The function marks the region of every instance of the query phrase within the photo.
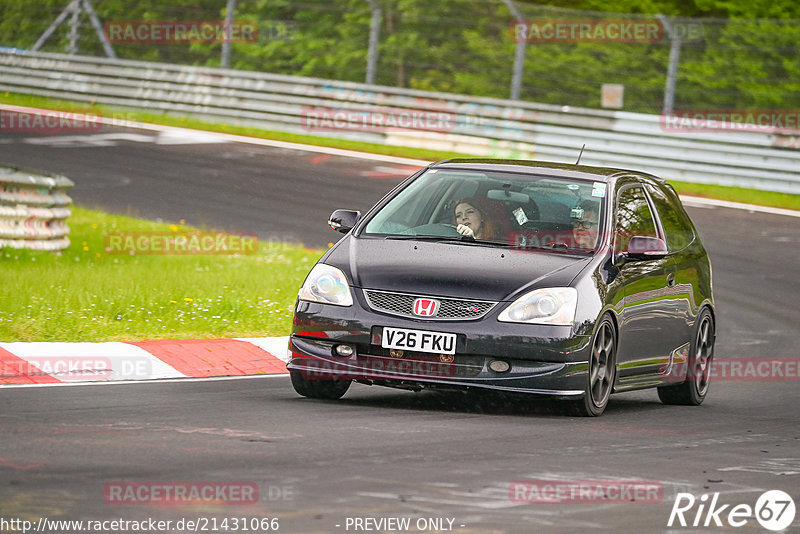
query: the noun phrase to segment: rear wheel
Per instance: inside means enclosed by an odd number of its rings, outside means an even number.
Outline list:
[[[658,388],[659,399],[665,404],[676,405],[688,405],[697,406],[703,402],[708,392],[713,355],[715,338],[714,321],[708,309],[704,309],[698,317],[696,330],[688,361],[686,379],[683,383],[670,386],[663,386]]]
[[[616,343],[614,326],[610,317],[604,316],[597,329],[592,344],[592,349],[589,361],[588,377],[584,395],[582,399],[568,402],[568,410],[570,414],[591,417],[601,415],[606,408],[614,383],[616,372]]]
[[[291,370],[290,373],[291,382],[296,392],[301,395],[309,398],[335,400],[341,398],[346,392],[351,384],[352,380],[338,380],[312,379],[305,378],[301,372],[297,370]]]

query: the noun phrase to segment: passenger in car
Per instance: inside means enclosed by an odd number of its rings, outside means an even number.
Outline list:
[[[458,232],[463,235],[485,240],[492,240],[497,238],[497,234],[495,226],[489,218],[487,207],[477,197],[471,197],[457,200],[455,204],[454,215],[454,223],[457,227]]]
[[[574,246],[579,248],[592,249],[595,247],[598,234],[599,215],[598,204],[589,200],[585,200],[580,203],[579,207],[583,210],[582,217],[578,218],[572,220]]]

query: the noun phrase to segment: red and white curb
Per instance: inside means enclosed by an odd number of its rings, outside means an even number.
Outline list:
[[[158,340],[131,342],[82,342],[72,343],[50,342],[22,342],[0,343],[0,385],[51,384],[85,382],[132,381],[181,378],[222,377],[286,374],[288,336],[282,337],[219,339]]]

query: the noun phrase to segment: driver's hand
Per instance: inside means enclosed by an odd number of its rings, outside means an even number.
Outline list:
[[[459,224],[456,229],[461,235],[469,237],[474,237],[474,233],[472,229],[469,227],[465,225],[461,224]]]

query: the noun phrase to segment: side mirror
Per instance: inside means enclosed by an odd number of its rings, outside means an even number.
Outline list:
[[[361,215],[359,211],[354,210],[338,209],[331,214],[328,221],[329,228],[342,233],[348,233],[356,224]]]
[[[638,236],[633,236],[630,240],[625,255],[628,259],[639,260],[645,260],[660,259],[664,257],[668,254],[668,250],[666,244],[663,239],[654,237]]]

